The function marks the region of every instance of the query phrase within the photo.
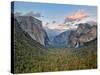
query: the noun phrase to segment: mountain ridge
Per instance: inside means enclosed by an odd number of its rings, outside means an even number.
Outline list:
[[[67,47],[71,48],[72,47],[76,48],[84,45],[84,43],[89,42],[97,38],[97,26],[96,25],[92,25],[87,23],[81,23],[79,24],[78,25],[78,26],[76,30],[68,30],[59,34],[60,35],[55,36],[52,42],[51,41],[51,45],[55,45],[52,47]],[[61,42],[62,40],[62,44]]]

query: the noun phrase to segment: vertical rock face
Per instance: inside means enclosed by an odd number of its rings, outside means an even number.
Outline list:
[[[44,45],[46,45],[49,39],[48,38],[47,34],[43,28],[42,26],[42,22],[39,20],[31,16],[19,16],[15,17],[18,22],[19,23],[21,28],[26,32],[35,40],[41,44]]]
[[[90,24],[84,23],[86,24],[79,24],[79,25],[76,31],[72,31],[69,37],[69,40],[68,47],[75,47],[75,48],[83,45],[88,42],[90,42],[95,39],[97,38],[97,26],[93,25],[95,26],[91,26]]]

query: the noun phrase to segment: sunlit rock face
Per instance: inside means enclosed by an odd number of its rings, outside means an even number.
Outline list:
[[[84,45],[86,43],[96,39],[97,37],[97,26],[88,24],[86,23],[82,24],[79,24],[79,25],[76,31],[72,31],[69,37],[69,40],[68,47],[78,47]]]
[[[17,16],[15,17],[18,22],[19,23],[21,28],[26,32],[35,40],[41,44],[44,45],[46,45],[47,41],[49,40],[47,34],[43,28],[42,25],[42,21],[39,20],[31,16]]]

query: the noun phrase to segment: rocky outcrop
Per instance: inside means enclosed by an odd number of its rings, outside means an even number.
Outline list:
[[[97,38],[97,26],[96,25],[92,25],[85,23],[83,24],[79,24],[79,25],[77,29],[78,30],[72,31],[71,30],[71,34],[69,36],[69,41],[67,45],[68,47],[72,47],[76,48],[85,44],[86,43],[91,41]]]
[[[42,25],[42,21],[39,20],[31,16],[17,16],[15,17],[18,22],[19,23],[21,28],[31,36],[32,38],[33,39],[40,43],[40,44],[44,45],[48,44],[48,39],[49,41],[47,34],[43,28]]]

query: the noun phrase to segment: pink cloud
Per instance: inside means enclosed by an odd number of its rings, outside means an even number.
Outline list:
[[[89,17],[85,11],[81,9],[82,10],[79,10],[70,14],[65,16],[65,20],[69,22],[76,21],[78,21],[79,19],[79,21],[84,18]]]

